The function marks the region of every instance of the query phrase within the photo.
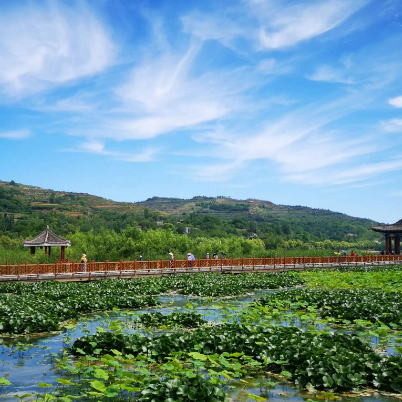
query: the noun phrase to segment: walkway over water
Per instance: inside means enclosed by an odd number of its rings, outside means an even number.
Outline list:
[[[132,278],[152,276],[161,276],[182,273],[213,272],[225,273],[260,272],[277,272],[287,270],[301,270],[315,268],[335,267],[342,266],[381,265],[402,264],[402,255],[368,255],[367,256],[327,257],[282,257],[268,258],[264,257],[215,259],[177,260],[172,261],[166,260],[145,261],[93,262],[87,262],[86,272],[83,272],[82,264],[78,262],[68,262],[49,264],[34,264],[0,265],[0,282],[13,281],[40,281],[44,280],[77,281],[95,280],[105,278]]]

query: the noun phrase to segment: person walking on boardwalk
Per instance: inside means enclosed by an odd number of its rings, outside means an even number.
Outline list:
[[[196,260],[195,259],[195,257],[192,253],[188,253],[189,268],[190,267],[192,267],[192,261]]]
[[[173,268],[174,264],[174,254],[171,252],[169,252],[170,268]]]
[[[82,254],[81,261],[81,268],[83,272],[86,272],[87,257],[86,254]]]

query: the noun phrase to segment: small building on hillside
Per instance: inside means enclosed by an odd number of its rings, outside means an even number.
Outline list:
[[[29,247],[30,249],[31,255],[34,255],[37,247],[44,248],[45,254],[50,256],[52,247],[61,247],[61,257],[60,255],[61,260],[65,260],[65,248],[71,246],[71,240],[65,239],[62,238],[50,230],[48,225],[46,230],[32,239],[24,241],[24,247]]]
[[[389,255],[395,253],[396,255],[400,255],[400,241],[402,234],[402,219],[397,222],[393,224],[389,225],[379,226],[374,226],[370,228],[376,232],[383,233],[385,237],[385,254]],[[394,242],[394,249],[393,251],[392,242]]]

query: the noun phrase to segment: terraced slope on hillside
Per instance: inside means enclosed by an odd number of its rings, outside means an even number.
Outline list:
[[[365,222],[371,224],[372,220],[353,217],[348,215],[323,209],[316,209],[303,206],[294,206],[280,205],[267,201],[254,199],[240,200],[224,197],[215,197],[217,198],[197,196],[191,199],[168,198],[156,197],[151,198],[137,204],[175,215],[192,214],[205,214],[218,216],[222,218],[231,219],[241,216],[245,216],[259,220],[275,220],[278,218],[299,219],[306,218],[313,218],[334,220],[355,221]]]

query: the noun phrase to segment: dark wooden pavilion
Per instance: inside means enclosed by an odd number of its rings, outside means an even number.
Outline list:
[[[64,239],[57,235],[49,229],[49,226],[47,226],[46,230],[37,236],[30,240],[24,240],[24,247],[30,247],[31,255],[35,255],[36,247],[45,248],[45,255],[51,255],[51,247],[61,247],[61,259],[64,260],[65,258],[65,248],[71,246],[71,240]]]
[[[400,255],[400,241],[402,234],[402,219],[394,224],[381,226],[375,226],[371,227],[372,230],[378,232],[385,234],[385,249],[386,247],[385,253],[388,255],[393,253],[392,246],[392,240],[394,240],[394,244],[395,248],[394,252],[396,255]]]

